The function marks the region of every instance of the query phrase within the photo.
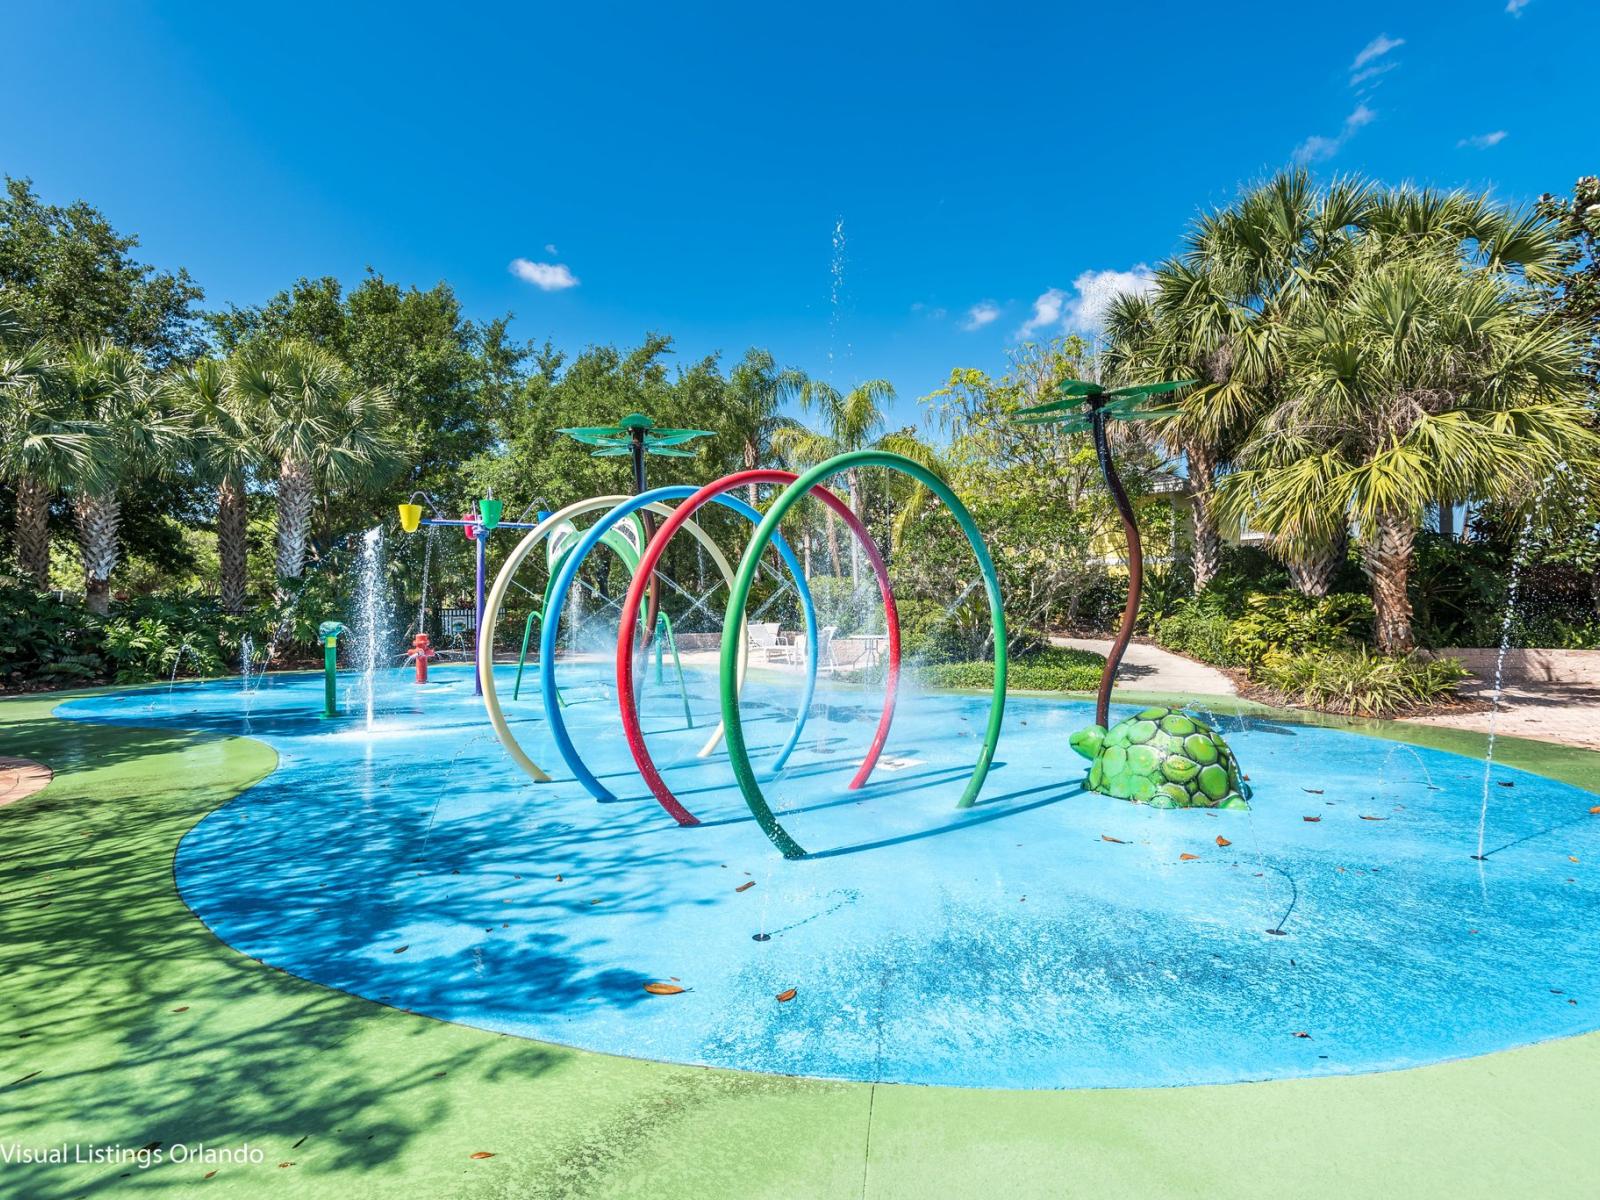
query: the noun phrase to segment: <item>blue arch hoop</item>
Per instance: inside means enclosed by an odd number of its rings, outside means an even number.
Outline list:
[[[613,508],[591,526],[565,556],[547,594],[546,619],[542,624],[540,646],[540,685],[548,726],[559,753],[577,778],[597,801],[611,801],[617,798],[589,770],[571,741],[561,709],[555,677],[556,647],[561,615],[572,585],[586,557],[610,529],[630,515],[651,504],[684,499],[700,489],[689,485],[670,485],[634,496]],[[801,737],[813,701],[817,671],[817,619],[802,564],[780,533],[771,542],[794,578],[803,611],[807,640],[807,670],[800,706],[791,733],[773,763],[772,772],[780,772]],[[763,514],[736,496],[723,494],[712,501],[759,525]]]

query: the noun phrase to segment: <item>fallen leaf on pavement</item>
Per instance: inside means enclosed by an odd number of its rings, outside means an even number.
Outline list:
[[[1215,840],[1216,844],[1220,847],[1226,847],[1232,844],[1230,840],[1222,836],[1218,835]]]
[[[660,982],[651,982],[644,985],[644,990],[650,994],[659,995],[674,995],[684,993],[686,989],[676,984]]]
[[[1179,855],[1180,861],[1192,861],[1197,860],[1200,856],[1186,852]]]
[[[790,988],[776,995],[777,1002],[787,1002],[795,998],[798,989]]]

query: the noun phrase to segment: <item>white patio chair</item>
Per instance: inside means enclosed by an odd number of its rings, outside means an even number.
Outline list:
[[[770,661],[776,652],[779,656],[786,652],[779,642],[779,622],[751,622],[746,624],[746,633],[750,648],[762,661]]]
[[[817,648],[818,672],[832,672],[839,667],[833,647],[837,626],[829,625],[818,629]],[[789,663],[799,666],[804,666],[807,659],[807,638],[803,632],[796,634],[794,641],[789,648]]]

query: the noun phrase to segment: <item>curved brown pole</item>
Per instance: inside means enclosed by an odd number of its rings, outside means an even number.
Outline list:
[[[1136,623],[1142,588],[1142,546],[1136,520],[1126,492],[1114,468],[1107,438],[1104,416],[1095,403],[1092,418],[1092,436],[1102,473],[1115,502],[1123,524],[1127,546],[1129,578],[1128,595],[1119,630],[1107,656],[1097,697],[1096,724],[1109,729],[1109,702],[1114,678]]]

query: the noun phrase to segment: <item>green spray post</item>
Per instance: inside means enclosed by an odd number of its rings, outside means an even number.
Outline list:
[[[325,704],[322,718],[330,719],[337,717],[337,686],[336,679],[338,638],[348,632],[347,628],[343,623],[335,621],[326,621],[319,624],[318,634],[324,644],[325,690]]]

